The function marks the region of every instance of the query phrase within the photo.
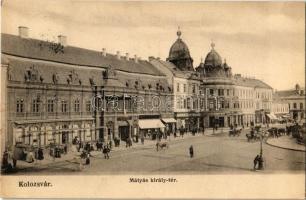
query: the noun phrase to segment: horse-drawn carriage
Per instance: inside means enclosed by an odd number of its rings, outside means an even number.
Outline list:
[[[238,136],[236,137],[240,136],[240,135],[242,131],[242,129],[234,129],[236,128],[232,129],[229,131],[229,136]]]
[[[160,141],[156,143],[156,150],[159,151],[157,150],[167,148],[168,150],[169,146],[169,143],[167,141],[163,141],[163,142]]]
[[[260,139],[260,135],[256,133],[253,134],[251,133],[247,134],[246,133],[247,140],[248,142],[255,141],[259,141]]]

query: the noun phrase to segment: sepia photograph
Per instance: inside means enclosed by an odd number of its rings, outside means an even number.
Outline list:
[[[66,185],[79,183],[86,186],[88,178],[106,176],[113,180],[126,177],[112,185],[129,184],[152,184],[174,188],[176,184],[189,184],[176,176],[193,177],[230,177],[246,176],[242,187],[247,187],[246,181],[258,177],[262,180],[268,180],[270,176],[298,176],[300,180],[295,182],[300,196],[288,196],[294,198],[305,198],[305,144],[306,140],[305,101],[305,2],[200,2],[106,1],[66,0],[62,1],[40,0],[1,0],[1,179],[18,179],[13,185],[18,189],[29,188],[34,189],[55,187],[56,183],[43,178],[62,176]],[[2,192],[13,195],[6,187]],[[276,185],[287,181],[282,178]]]

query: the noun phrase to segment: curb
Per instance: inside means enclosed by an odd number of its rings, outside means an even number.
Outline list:
[[[267,139],[265,143],[271,146],[283,149],[289,150],[302,152],[306,152],[305,150],[293,149],[294,148],[283,147],[272,144],[268,142],[269,138],[268,141]]]

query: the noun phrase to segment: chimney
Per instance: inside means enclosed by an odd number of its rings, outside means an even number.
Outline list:
[[[138,63],[138,58],[136,54],[134,56],[135,63]]]
[[[117,55],[116,53],[117,59],[120,59],[120,51],[117,51]]]
[[[19,32],[19,36],[22,38],[28,38],[28,27],[23,26],[19,26],[18,28]]]
[[[129,53],[126,53],[126,58],[125,56],[126,60],[129,60]]]
[[[58,38],[58,43],[59,43],[64,46],[67,46],[67,37],[63,35],[59,35]]]
[[[104,48],[102,48],[102,55],[105,56],[106,56],[106,49]]]
[[[154,60],[155,58],[153,56],[149,56],[148,59],[150,62]]]

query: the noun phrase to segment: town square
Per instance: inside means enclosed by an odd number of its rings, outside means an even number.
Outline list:
[[[299,28],[304,26],[304,7],[299,4],[250,4],[239,6],[235,4],[214,5],[205,3],[185,4],[130,2],[114,4],[107,2],[88,3],[84,6],[66,1],[62,5],[49,1],[47,7],[38,2],[34,7],[11,2],[3,3],[4,12],[1,36],[1,122],[1,171],[3,175],[87,175],[116,174],[248,174],[305,173],[305,131],[304,32]],[[217,13],[222,12],[232,17],[230,22]],[[245,17],[234,18],[233,12]],[[14,19],[10,24],[6,19]],[[211,12],[214,8],[220,12]],[[281,20],[288,22],[279,24]]]

